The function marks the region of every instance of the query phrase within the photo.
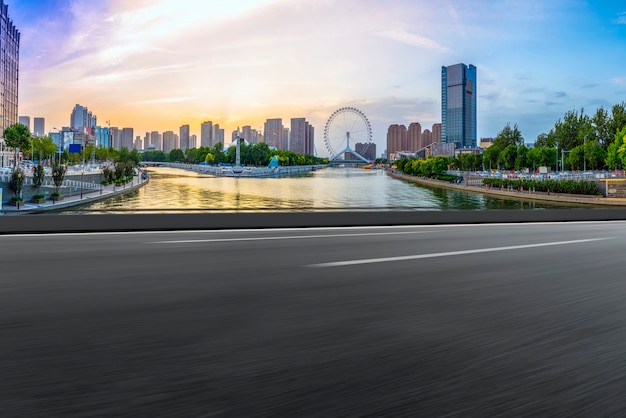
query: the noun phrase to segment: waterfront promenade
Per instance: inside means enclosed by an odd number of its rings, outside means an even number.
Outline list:
[[[626,198],[619,198],[598,196],[580,195],[575,195],[558,193],[533,192],[528,190],[520,191],[516,190],[512,191],[496,189],[497,188],[489,189],[482,184],[482,179],[477,178],[473,179],[468,179],[461,184],[455,184],[445,181],[431,179],[427,179],[396,172],[392,170],[387,170],[388,175],[394,178],[403,180],[430,187],[441,188],[474,193],[479,193],[491,196],[498,196],[508,199],[513,199],[578,204],[604,206],[621,206],[626,207]]]
[[[26,201],[18,208],[3,202],[0,212],[9,215],[15,215],[33,213],[41,213],[58,211],[72,207],[75,207],[92,203],[135,191],[148,183],[149,179],[142,180],[141,176],[137,176],[129,183],[122,186],[110,185],[104,186],[98,191],[78,193],[70,196],[66,196],[60,201],[54,202],[48,199],[45,203],[39,204]]]

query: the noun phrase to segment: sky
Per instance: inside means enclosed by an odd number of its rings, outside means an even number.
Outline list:
[[[75,103],[89,107],[102,126],[132,127],[142,138],[147,131],[177,130],[186,123],[199,138],[200,124],[208,119],[226,128],[226,138],[239,126],[248,125],[261,130],[266,118],[282,118],[286,127],[292,117],[306,117],[316,129],[316,150],[324,156],[323,128],[330,115],[339,107],[354,106],[366,114],[371,124],[378,155],[385,149],[388,125],[419,122],[424,130],[441,121],[441,67],[462,62],[477,66],[477,137],[494,137],[508,123],[517,124],[527,142],[533,142],[540,133],[548,132],[567,111],[583,109],[591,115],[600,105],[607,109],[626,100],[626,3],[622,1],[542,0],[314,0],[6,0],[11,18],[21,33],[19,115],[46,118],[46,130],[67,126]]]

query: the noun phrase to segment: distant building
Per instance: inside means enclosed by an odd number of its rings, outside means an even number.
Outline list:
[[[206,121],[201,124],[200,142],[200,146],[205,147],[214,147],[214,127],[212,121]],[[219,129],[219,125],[215,126]]]
[[[264,125],[263,139],[269,146],[278,149],[285,149],[283,146],[283,141],[284,129],[281,118],[276,118],[274,119],[267,119]]]
[[[425,144],[424,146],[428,145],[431,143],[441,143],[442,141],[442,124],[440,123],[436,123],[432,125],[432,137],[430,142]]]
[[[422,129],[420,124],[416,122],[409,124],[407,132],[407,146],[406,150],[412,151],[414,152],[423,147],[422,141],[421,136],[422,138]]]
[[[87,107],[76,104],[70,116],[70,128],[79,132],[85,132],[89,128],[97,126],[97,117],[90,112]],[[132,137],[130,142],[132,145]]]
[[[176,148],[174,132],[172,131],[165,131],[167,132],[163,132],[163,151],[166,153],[172,152],[171,151]]]
[[[34,136],[39,137],[41,137],[45,136],[45,119],[42,117],[35,117],[34,119],[33,130],[32,132]]]
[[[195,134],[191,135],[190,136],[189,144],[190,148],[198,148],[197,145],[197,135]]]
[[[135,140],[133,144],[133,148],[137,150],[142,150],[143,148],[143,142],[140,136],[136,136]]]
[[[28,116],[19,116],[18,119],[18,123],[19,123],[27,127],[30,133],[31,131],[32,133],[30,122],[30,117]]]
[[[314,129],[305,118],[292,118],[291,121],[290,145],[290,150],[296,153],[303,154],[314,154]]]
[[[433,135],[431,131],[427,129],[423,131],[421,140],[422,142],[422,147],[425,147],[435,142],[433,139]]]
[[[479,145],[481,149],[486,149],[493,145],[494,138],[492,137],[487,137],[485,138],[480,138],[480,145]]]
[[[121,149],[122,139],[121,132],[119,128],[115,127],[110,127],[111,141],[111,147],[115,149]]]
[[[376,159],[376,144],[374,143],[364,144],[366,143],[356,143],[355,146],[355,152],[357,153],[366,159],[372,161]]]
[[[455,144],[456,148],[476,148],[477,144],[476,113],[477,113],[476,102],[477,93],[476,88],[476,67],[472,65],[467,66],[462,63],[442,68],[441,88],[442,94],[442,143]]]
[[[179,138],[180,142],[180,148],[184,151],[190,148],[190,143],[189,145],[190,137],[190,126],[188,125],[182,125],[179,129],[179,134],[180,134]]]
[[[110,132],[109,128],[105,127],[94,127],[93,133],[95,140],[96,147],[101,147],[108,148],[112,146],[111,141]]]
[[[405,125],[394,124],[389,126],[387,136],[387,152],[390,156],[400,151],[407,151],[407,130]]]
[[[132,128],[127,127],[122,129],[121,134],[121,140],[120,149],[123,148],[127,148],[128,150],[132,150],[134,145],[134,129]]]
[[[213,129],[213,138],[212,145],[210,146],[215,146],[215,144],[220,143],[224,145],[225,132],[223,128],[220,128],[219,124],[214,124]]]
[[[163,150],[162,137],[162,135],[157,131],[151,131],[150,134],[150,139],[149,143],[148,148],[156,150]]]

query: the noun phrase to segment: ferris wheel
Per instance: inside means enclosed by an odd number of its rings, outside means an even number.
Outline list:
[[[364,113],[357,109],[352,107],[342,107],[333,112],[326,123],[324,131],[324,139],[325,145],[331,157],[330,160],[334,160],[345,159],[346,153],[350,153],[357,158],[366,162],[369,162],[362,154],[366,153],[368,148],[372,143],[372,132],[370,123]],[[358,152],[354,149],[352,144],[360,144]]]

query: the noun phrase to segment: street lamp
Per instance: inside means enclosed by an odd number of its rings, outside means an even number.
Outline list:
[[[584,136],[583,155],[583,176],[587,175],[586,174],[586,140],[589,134],[585,134]]]

